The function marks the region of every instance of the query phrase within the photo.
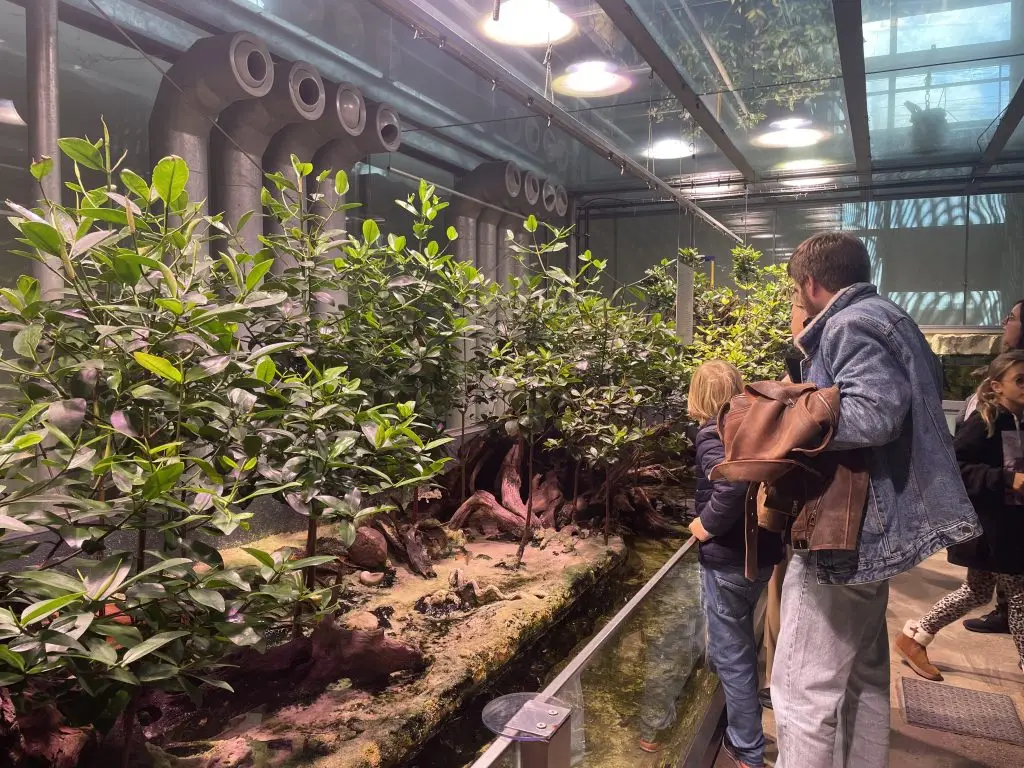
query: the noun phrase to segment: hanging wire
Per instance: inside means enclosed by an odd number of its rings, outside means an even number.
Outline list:
[[[649,74],[649,80],[650,84],[649,93],[648,116],[648,151],[645,160],[645,167],[650,173],[654,174],[654,148],[653,129],[655,117],[654,104],[654,72],[652,68]]]

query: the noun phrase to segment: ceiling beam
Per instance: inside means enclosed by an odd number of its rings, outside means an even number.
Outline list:
[[[853,144],[856,167],[862,185],[868,186],[871,182],[871,161],[869,127],[866,91],[866,77],[861,0],[832,0],[845,94],[847,119]]]
[[[673,199],[676,204],[686,209],[735,241],[742,242],[741,238],[720,222],[701,209],[683,193],[669,185],[609,139],[558,106],[530,85],[521,80],[489,52],[473,42],[473,34],[425,0],[370,0],[376,5],[400,22],[410,25],[424,44],[435,44],[472,71],[492,83],[492,87],[506,93],[586,147],[619,168],[622,174],[628,173]]]
[[[1024,117],[1024,81],[1022,81],[1006,108],[988,144],[983,152],[979,161],[972,171],[972,181],[987,174],[999,157],[1011,137]]]
[[[624,0],[596,0],[596,4],[601,7],[616,27],[649,65],[679,102],[693,117],[696,123],[708,136],[746,180],[751,182],[756,180],[756,174],[749,162],[729,137],[716,118],[707,108],[649,30],[648,26],[637,17],[629,3]]]

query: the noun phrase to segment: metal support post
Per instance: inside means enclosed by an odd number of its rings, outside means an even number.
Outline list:
[[[33,163],[47,156],[53,159],[53,170],[41,181],[42,193],[48,201],[60,203],[62,190],[58,142],[59,128],[58,0],[32,0],[26,7],[27,87],[29,155]],[[34,270],[44,296],[60,289],[63,284],[58,274],[37,263]],[[51,263],[53,269],[60,270],[59,262]]]
[[[524,741],[519,743],[520,757],[520,768],[570,768],[572,755],[571,721],[567,718],[548,741]]]

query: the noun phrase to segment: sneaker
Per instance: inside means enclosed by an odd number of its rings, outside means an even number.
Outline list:
[[[989,613],[979,618],[965,620],[962,625],[969,631],[980,633],[995,634],[1009,634],[1008,616],[1004,613],[998,610],[994,610]]]
[[[943,678],[941,673],[929,660],[926,647],[933,637],[919,628],[914,621],[910,621],[902,632],[898,633],[894,642],[894,647],[897,654],[904,659],[917,674],[929,680],[940,682]]]
[[[734,763],[737,768],[764,768],[764,764],[758,765],[756,766],[753,764],[745,762],[739,755],[737,750],[729,741],[727,737],[724,737],[722,744],[722,749],[726,754]]]
[[[761,705],[764,709],[773,710],[773,707],[770,688],[767,687],[762,689],[758,692],[758,698]]]

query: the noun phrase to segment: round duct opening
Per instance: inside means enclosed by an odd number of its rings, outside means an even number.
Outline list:
[[[556,191],[555,186],[549,181],[545,180],[542,185],[541,192],[541,205],[544,212],[548,214],[555,212]]]
[[[511,162],[506,165],[504,177],[505,190],[508,196],[512,198],[518,197],[522,188],[522,176],[521,172],[517,166]]]
[[[396,111],[388,105],[379,104],[375,111],[375,123],[382,147],[380,151],[391,152],[397,151],[401,143],[401,121]]]
[[[344,131],[350,135],[356,136],[362,133],[366,124],[366,111],[365,102],[360,90],[349,84],[338,84],[336,103],[337,116],[340,124]]]
[[[538,177],[531,172],[524,173],[522,187],[524,200],[527,206],[531,208],[537,205],[540,195],[540,181]]]
[[[265,78],[268,71],[267,61],[260,52],[253,50],[248,53],[245,60],[245,71],[249,76],[252,81],[257,82],[261,81]]]
[[[325,107],[325,96],[323,82],[317,70],[310,65],[303,62],[294,62],[289,71],[289,83],[291,99],[295,107],[305,119],[317,119],[322,115]]]
[[[274,81],[274,70],[269,50],[261,40],[246,33],[238,33],[233,37],[229,51],[231,69],[236,80],[250,96],[256,98],[264,96],[270,91]]]
[[[300,83],[298,89],[299,97],[304,105],[308,107],[315,107],[322,95],[319,84],[311,78],[303,78]]]
[[[566,217],[568,210],[568,194],[566,188],[561,185],[555,186],[555,212],[558,217]]]

